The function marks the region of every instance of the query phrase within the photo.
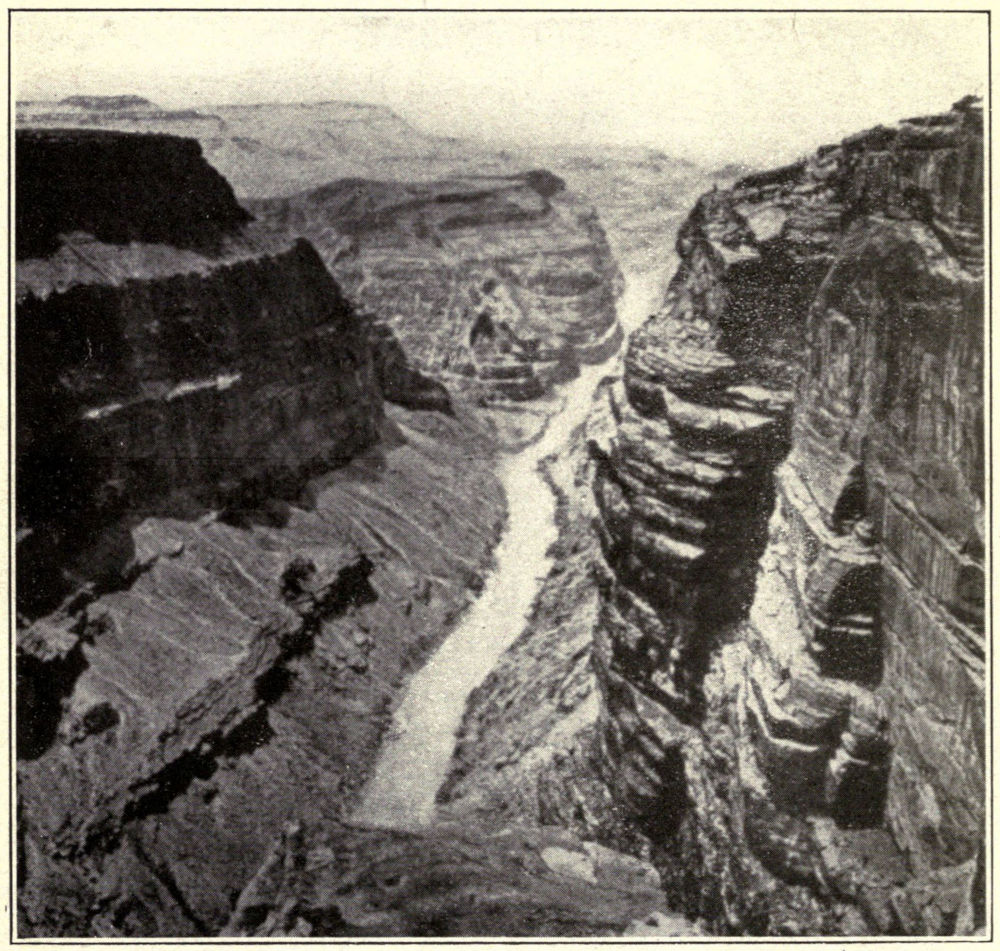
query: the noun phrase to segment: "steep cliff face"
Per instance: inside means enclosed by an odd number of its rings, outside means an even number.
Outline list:
[[[613,307],[621,279],[595,214],[566,192],[561,180],[544,171],[506,177],[479,177],[422,184],[406,184],[345,180],[299,196],[247,203],[261,219],[309,236],[349,296],[365,311],[380,315],[398,337],[407,355],[419,369],[443,380],[449,388],[485,402],[521,401],[541,396],[557,381],[573,375],[579,362],[599,362],[614,352],[622,338]]]
[[[680,902],[727,930],[775,933],[946,933],[971,931],[981,923],[984,797],[982,116],[971,98],[942,115],[869,130],[786,168],[747,177],[731,189],[703,195],[677,237],[681,264],[660,312],[630,339],[622,387],[608,401],[612,432],[591,442],[605,571],[593,660],[602,692],[601,749],[611,785],[686,871],[668,883]]]
[[[237,203],[229,183],[204,160],[197,142],[172,136],[130,136],[96,130],[52,131],[19,129],[16,134],[16,258],[47,256],[59,248],[58,234],[82,230],[104,241],[122,243],[130,241],[161,242],[182,247],[210,244],[251,218]]]
[[[18,515],[21,528],[33,528],[35,537],[23,540],[24,570],[34,572],[31,549],[51,564],[53,542],[75,548],[96,523],[178,510],[182,504],[220,509],[253,507],[264,495],[294,496],[308,476],[342,463],[375,441],[382,408],[371,357],[359,322],[311,246],[303,241],[266,241],[246,232],[232,237],[218,254],[177,253],[161,245],[114,245],[72,237],[53,258],[18,262],[18,357],[33,370],[18,377]],[[42,593],[36,577],[31,590]]]
[[[343,819],[363,784],[400,685],[479,588],[504,515],[488,441],[467,416],[384,406],[380,382],[414,387],[391,348],[380,351],[309,243],[237,221],[221,234],[219,220],[184,220],[179,245],[145,230],[166,198],[158,186],[136,187],[112,215],[100,206],[117,173],[130,189],[135,169],[108,161],[101,168],[111,184],[88,196],[86,176],[63,221],[58,204],[39,213],[59,240],[54,254],[17,261],[18,629],[17,677],[18,923],[20,935],[192,935],[217,933],[284,822]],[[197,145],[160,136],[100,136],[113,155],[160,153],[154,162],[190,207],[210,207],[220,179],[202,160],[177,167],[172,158],[197,153]],[[45,135],[50,174],[68,179],[93,158],[88,137]],[[111,223],[103,239],[79,230]],[[448,517],[475,509],[477,520]]]

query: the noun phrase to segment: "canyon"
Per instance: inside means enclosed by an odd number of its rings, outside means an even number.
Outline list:
[[[446,815],[531,815],[651,858],[673,907],[721,934],[973,934],[985,921],[984,603],[982,165],[980,104],[969,98],[946,113],[862,132],[791,166],[753,175],[701,197],[677,235],[679,267],[656,314],[630,336],[621,379],[604,386],[561,484],[593,485],[594,503],[567,496],[562,521],[566,563],[545,584],[527,632],[470,700],[453,771],[440,796]]]
[[[138,97],[71,97],[59,103],[18,103],[16,279],[17,417],[17,787],[18,929],[21,936],[836,936],[982,934],[986,924],[984,291],[982,105],[970,96],[945,113],[867,130],[775,171],[703,170],[651,152],[540,156],[425,136],[383,108],[351,103],[168,111]]]
[[[26,371],[18,376],[18,895],[20,934],[119,937],[301,929],[320,934],[428,934],[493,932],[619,934],[664,908],[651,866],[552,829],[513,838],[465,829],[441,836],[368,833],[341,873],[362,876],[365,862],[413,869],[414,856],[438,848],[442,864],[485,864],[500,883],[497,913],[478,907],[464,919],[449,912],[460,896],[450,878],[378,887],[386,912],[371,911],[374,894],[343,911],[311,908],[303,890],[279,926],[246,912],[242,891],[262,888],[273,850],[352,849],[352,816],[405,683],[481,591],[507,513],[495,471],[502,432],[476,404],[420,370],[389,325],[350,300],[303,233],[247,212],[191,139],[88,128],[18,131],[17,355]],[[536,431],[563,403],[551,392],[527,412]],[[596,876],[566,877],[559,863],[564,856],[597,869]],[[609,255],[596,261],[613,301],[616,274]]]
[[[593,657],[602,696],[601,755],[613,770],[620,797],[641,815],[672,801],[669,838],[691,868],[703,862],[698,900],[737,927],[796,933],[969,933],[983,923],[984,803],[983,349],[982,104],[970,97],[945,114],[861,132],[793,166],[744,178],[728,191],[705,194],[677,236],[681,263],[660,313],[630,340],[622,390],[611,395],[612,436],[593,442],[601,542],[607,568]]]

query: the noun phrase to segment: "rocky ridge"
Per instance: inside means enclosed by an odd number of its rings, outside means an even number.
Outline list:
[[[493,404],[536,399],[575,373],[578,362],[601,362],[616,350],[622,340],[614,309],[621,279],[595,214],[565,190],[564,182],[549,173],[539,171],[502,177],[477,176],[422,184],[344,180],[302,195],[247,203],[259,218],[309,236],[351,298],[365,311],[387,322],[415,364],[470,400]]]
[[[968,98],[946,114],[868,130],[785,168],[752,176],[701,198],[677,237],[681,263],[660,312],[629,339],[623,386],[608,399],[613,432],[592,442],[599,532],[607,566],[593,660],[602,692],[601,749],[612,786],[681,870],[666,885],[683,907],[737,933],[968,934],[983,923],[983,743],[982,120],[979,102]]]
[[[384,404],[383,387],[411,406],[416,385],[395,342],[365,327],[308,241],[252,224],[192,141],[76,131],[18,134],[19,155],[78,191],[63,220],[47,207],[44,238],[54,252],[17,261],[17,337],[18,379],[18,863],[20,933],[120,936],[214,934],[232,913],[231,900],[259,863],[284,822],[341,815],[363,783],[399,685],[480,586],[503,516],[487,437],[467,415]],[[87,167],[96,150],[123,158],[104,169],[131,198],[109,210]],[[151,159],[184,196],[174,208],[157,184],[144,187],[133,159]],[[20,221],[39,221],[38,211],[19,204]],[[201,220],[186,209],[223,209]],[[476,508],[476,522],[447,514]]]
[[[224,937],[390,936],[397,937],[606,937],[625,935],[699,933],[665,908],[658,875],[649,864],[590,842],[583,843],[559,828],[516,828],[486,833],[466,824],[439,823],[420,833],[346,829],[322,833],[289,825],[237,900],[232,917],[221,933]]]
[[[129,137],[98,130],[55,131],[18,129],[16,135],[16,258],[48,257],[59,248],[58,234],[82,230],[103,241],[165,243],[178,247],[205,246],[249,221],[251,217],[236,201],[230,184],[202,158],[200,146],[191,140],[159,136]]]

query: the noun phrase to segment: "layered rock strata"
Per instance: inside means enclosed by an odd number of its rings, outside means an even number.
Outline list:
[[[35,573],[34,554],[51,563],[52,549],[77,548],[94,525],[164,511],[251,508],[268,493],[293,497],[308,476],[342,463],[376,440],[382,405],[362,327],[313,249],[304,241],[266,241],[246,232],[233,237],[219,254],[177,253],[162,245],[115,245],[72,236],[53,258],[21,260],[18,267],[17,355],[32,371],[18,376],[18,512],[24,572]],[[29,588],[41,595],[41,579],[33,577]]]
[[[474,177],[423,184],[406,184],[345,180],[302,195],[247,203],[259,218],[310,237],[353,302],[389,323],[415,367],[444,381],[450,389],[484,402],[524,401],[544,395],[554,383],[573,376],[580,362],[600,362],[614,352],[622,341],[614,306],[621,279],[595,214],[567,192],[561,179],[541,171],[512,176]]]
[[[982,116],[978,100],[966,99],[948,113],[868,130],[783,169],[756,175],[702,197],[677,237],[681,264],[660,312],[629,340],[623,387],[609,401],[616,428],[609,438],[592,440],[599,531],[607,567],[594,661],[602,694],[602,750],[608,775],[619,795],[689,870],[668,883],[689,909],[715,918],[719,929],[767,933],[965,933],[981,924],[984,801]]]
[[[503,506],[487,440],[467,416],[383,405],[382,388],[397,385],[403,402],[419,403],[428,387],[358,318],[309,243],[252,225],[184,224],[181,236],[190,246],[151,242],[144,223],[155,220],[163,192],[150,186],[109,216],[84,192],[64,221],[46,211],[59,247],[52,255],[17,260],[18,608],[17,702],[18,928],[22,936],[206,935],[218,932],[285,821],[327,821],[347,815],[366,777],[400,685],[478,590],[502,522]],[[158,169],[198,147],[163,137],[119,135],[112,150],[125,156],[162,148]],[[190,162],[172,182],[193,201],[221,180],[202,162]],[[66,157],[65,178],[76,173],[73,144],[90,157],[88,140],[71,131],[50,154]],[[110,179],[120,170],[126,188],[135,171],[112,163],[103,169]],[[78,229],[113,224],[103,239]]]

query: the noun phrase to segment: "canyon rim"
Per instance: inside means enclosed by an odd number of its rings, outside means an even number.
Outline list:
[[[313,939],[992,939],[989,392],[988,15],[973,11],[410,11],[11,11],[13,456],[11,517],[12,939]]]

